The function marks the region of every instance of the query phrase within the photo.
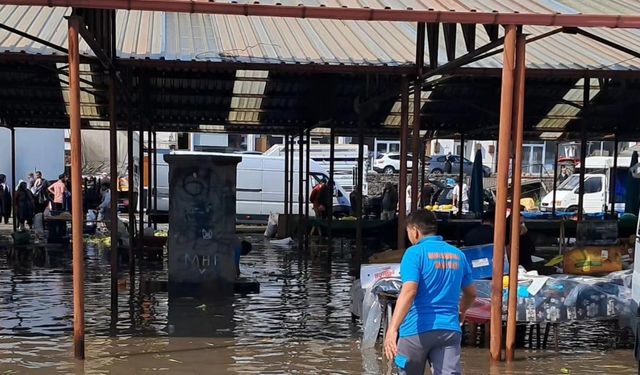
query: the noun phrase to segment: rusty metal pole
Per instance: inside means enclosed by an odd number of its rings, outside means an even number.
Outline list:
[[[110,162],[110,192],[111,196],[110,207],[110,234],[111,240],[110,249],[111,305],[111,317],[113,323],[117,322],[118,310],[118,288],[117,284],[118,262],[118,242],[119,238],[118,231],[118,217],[117,213],[118,193],[118,162],[117,158],[118,154],[117,132],[116,95],[115,80],[112,76],[109,81],[109,114],[110,126],[109,130]]]
[[[420,150],[421,110],[421,94],[422,84],[421,77],[423,72],[425,43],[425,23],[419,22],[417,26],[416,57],[416,79],[414,87],[412,142],[412,183],[411,212],[416,211],[419,206],[418,198],[419,193],[422,189],[422,185],[419,185],[419,161],[422,159],[418,157]]]
[[[74,355],[76,359],[84,359],[85,355],[84,324],[84,262],[83,239],[82,176],[81,124],[80,99],[80,79],[79,66],[80,62],[79,51],[79,20],[72,16],[68,21],[69,94],[69,103],[71,158],[72,217],[73,291],[74,296],[73,301]]]
[[[138,194],[139,208],[139,218],[138,227],[137,246],[138,254],[141,255],[143,248],[144,224],[144,215],[145,201],[143,193],[144,193],[144,180],[145,176],[144,159],[144,128],[141,122],[139,124],[139,169],[139,190]]]
[[[398,230],[397,249],[400,250],[405,248],[406,218],[406,198],[407,176],[407,154],[408,132],[408,114],[409,100],[408,87],[409,85],[407,75],[402,75],[401,92],[401,128],[400,151],[400,168],[398,194],[399,198],[398,203],[399,210],[398,215]]]
[[[11,205],[14,206],[12,212],[12,223],[14,233],[17,229],[17,207],[13,204],[14,200],[14,196],[16,193],[15,189],[16,185],[16,144],[15,127],[11,126],[11,170],[12,175],[11,188],[7,190],[11,191]]]
[[[422,189],[426,182],[426,161],[427,145],[427,141],[426,139],[422,142],[421,157],[421,182],[420,186],[421,190],[421,195],[422,193]],[[427,205],[430,205],[430,202],[428,202]],[[421,208],[425,208],[423,207],[418,207]]]
[[[521,177],[521,173],[513,173],[512,181],[513,191],[511,217],[510,259],[507,327],[506,348],[506,359],[509,363],[514,360],[516,341],[517,296],[520,241],[520,217]],[[526,37],[521,33],[517,36],[516,51],[516,59],[513,108],[513,114],[512,119],[514,126],[513,142],[515,155],[514,160],[515,170],[521,170],[522,166],[524,125],[523,121],[524,115],[525,91]]]
[[[584,78],[583,93],[583,102],[581,124],[581,143],[580,166],[579,192],[578,203],[577,221],[582,221],[584,214],[584,192],[585,184],[586,162],[587,145],[586,132],[587,113],[588,113],[590,101],[590,78],[586,77]]]
[[[501,357],[502,327],[502,304],[503,268],[505,247],[506,217],[508,189],[508,183],[512,113],[513,99],[514,76],[516,33],[516,26],[509,25],[505,27],[505,38],[504,45],[500,113],[498,148],[498,166],[496,186],[497,190],[494,232],[494,243],[491,306],[491,320],[490,353],[492,361],[499,361]]]
[[[610,190],[610,201],[611,206],[610,210],[612,218],[615,214],[616,194],[618,159],[618,151],[619,141],[616,133],[614,136],[614,147],[613,158],[614,156],[613,170],[611,175]]]

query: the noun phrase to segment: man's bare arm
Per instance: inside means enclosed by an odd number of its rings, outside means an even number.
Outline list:
[[[472,305],[477,295],[476,288],[474,284],[472,284],[462,289],[462,295],[459,308],[460,314],[460,322],[462,323],[464,319],[466,312]]]

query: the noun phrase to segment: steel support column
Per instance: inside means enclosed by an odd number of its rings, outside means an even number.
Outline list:
[[[399,198],[398,203],[399,210],[398,215],[398,230],[397,249],[400,250],[405,248],[406,226],[406,210],[407,212],[406,201],[407,173],[407,154],[408,132],[409,89],[409,85],[407,75],[402,75],[401,92],[401,128],[400,151],[400,169],[398,193]]]
[[[460,134],[460,151],[459,158],[460,158],[459,165],[459,177],[458,175],[459,183],[458,209],[458,215],[459,219],[462,215],[463,207],[463,203],[462,196],[463,198],[464,176],[464,153],[465,139],[464,134]]]
[[[148,126],[147,133],[147,165],[146,163],[147,171],[147,202],[146,206],[147,210],[147,227],[152,227],[151,219],[149,215],[151,210],[152,204],[152,196],[153,166],[153,159],[152,155],[153,151],[153,144],[152,131],[151,126]]]
[[[587,119],[590,101],[590,78],[584,78],[583,91],[583,101],[580,137],[581,137],[580,172],[578,205],[577,220],[582,222],[584,211],[584,190],[585,184],[586,162],[587,144],[586,133]]]
[[[289,213],[293,216],[293,204],[295,195],[294,194],[294,175],[295,177],[294,169],[295,151],[294,153],[295,145],[295,136],[291,134],[290,139],[290,152],[289,161],[290,165],[289,166],[289,189],[290,193],[289,200]],[[288,222],[291,223],[291,221]]]
[[[364,119],[360,118],[358,122],[358,150],[357,173],[357,188],[356,192],[357,202],[357,208],[356,213],[357,217],[356,228],[356,261],[359,266],[363,260],[363,192],[364,158]]]
[[[330,132],[330,146],[329,177],[329,181],[334,181],[335,169],[335,126],[333,123]],[[328,238],[329,242],[328,253],[330,257],[332,254],[332,233],[333,211],[333,205],[327,208],[328,210]]]
[[[75,18],[70,18],[68,22],[69,78],[69,103],[71,158],[72,219],[73,289],[73,318],[74,340],[74,354],[76,359],[84,359],[85,355],[84,324],[84,273],[83,227],[82,186],[82,173],[81,124],[79,70],[80,59],[79,52],[79,21]]]
[[[556,141],[555,147],[556,151],[555,150],[554,171],[553,191],[552,196],[552,216],[556,217],[555,216],[556,212],[556,203],[557,189],[558,177],[559,179],[558,171],[559,161],[558,163],[559,153],[559,143]]]
[[[284,165],[284,204],[285,226],[287,234],[289,230],[288,222],[289,224],[289,203],[288,205],[290,193],[289,188],[289,146],[290,144],[289,139],[289,135],[285,133],[284,138]]]
[[[307,129],[306,149],[305,174],[305,187],[304,192],[305,214],[305,230],[304,235],[306,248],[309,249],[309,237],[306,224],[309,218],[309,210],[310,188],[310,180],[311,176],[309,170],[310,172],[310,162],[311,158],[310,154],[311,140],[311,129]],[[328,212],[332,212],[330,209]]]
[[[152,188],[153,196],[153,208],[154,214],[158,210],[157,206],[158,202],[158,193],[157,189],[158,183],[158,163],[157,159],[158,155],[157,150],[157,133],[154,129],[153,134],[153,190]],[[157,230],[157,222],[154,221],[154,230]]]
[[[416,79],[413,96],[413,117],[412,140],[412,185],[411,212],[415,211],[419,206],[418,201],[419,192],[423,189],[419,186],[419,174],[418,165],[420,149],[421,109],[421,91],[422,87],[420,79],[423,73],[425,45],[425,24],[420,21],[417,25],[416,58]]]
[[[298,242],[302,248],[303,238],[303,221],[302,217],[304,212],[303,208],[304,200],[303,196],[304,192],[304,178],[303,180],[304,172],[304,151],[303,147],[304,141],[304,130],[301,126],[299,129],[298,154],[299,159],[298,162],[298,169],[299,167],[298,176],[298,218]]]
[[[142,254],[143,245],[144,223],[144,216],[145,202],[143,192],[144,194],[144,178],[145,174],[144,161],[144,129],[142,123],[139,126],[139,184],[138,192],[139,210],[138,232],[137,239],[137,245],[138,255]]]
[[[618,150],[619,142],[617,134],[614,137],[614,146],[613,159],[614,157],[612,176],[611,174],[610,193],[610,205],[611,203],[610,211],[612,216],[614,216],[616,212],[615,210],[616,198],[616,192],[615,194],[616,189],[617,179],[618,157]]]
[[[128,227],[129,235],[129,249],[128,253],[129,259],[129,266],[130,288],[134,288],[135,272],[135,255],[133,250],[134,242],[134,236],[136,227],[135,214],[135,201],[136,201],[134,193],[135,184],[134,173],[134,163],[135,161],[133,153],[134,153],[133,140],[134,136],[132,120],[132,111],[129,103],[127,110],[127,161],[128,189],[127,193],[128,199],[128,213],[129,223]]]
[[[12,224],[14,233],[17,229],[17,209],[18,209],[14,203],[14,198],[16,193],[17,193],[15,188],[17,183],[16,180],[16,144],[15,127],[11,126],[11,169],[12,173],[11,186],[8,190],[11,192],[11,201],[10,203],[12,207]]]
[[[425,139],[422,143],[422,147],[420,156],[421,172],[420,194],[422,194],[422,191],[424,186],[426,182],[426,165],[427,143],[427,139]],[[428,202],[427,205],[430,205],[430,202]],[[421,208],[425,208],[423,207],[418,207]]]
[[[496,186],[497,190],[494,232],[493,274],[492,280],[490,353],[492,361],[499,361],[501,357],[502,327],[502,308],[503,270],[505,242],[509,163],[514,81],[515,49],[516,45],[516,25],[507,25],[505,30],[501,94],[498,147],[498,166]]]
[[[109,130],[110,168],[110,192],[111,196],[110,207],[110,227],[109,225],[111,241],[110,248],[111,306],[111,314],[112,322],[117,322],[118,310],[118,294],[117,283],[118,261],[118,217],[117,213],[118,193],[118,162],[117,158],[118,154],[117,133],[116,102],[116,94],[115,81],[112,76],[109,81],[109,114],[110,126]]]
[[[307,133],[305,169],[305,215],[308,220],[309,214],[309,208],[310,186],[310,181],[311,177],[310,170],[310,163],[311,157],[310,153],[311,143],[311,130],[308,128]]]
[[[512,175],[513,197],[512,195],[510,255],[509,285],[506,348],[506,360],[510,362],[514,360],[516,340],[517,297],[520,242],[520,200],[522,187],[521,182],[521,173],[514,173],[521,170],[523,151],[522,147],[524,130],[523,126],[525,95],[526,37],[521,33],[517,36],[516,51],[516,60],[512,122],[514,126],[513,142],[515,171]]]

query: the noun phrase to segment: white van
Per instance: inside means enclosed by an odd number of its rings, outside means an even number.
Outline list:
[[[583,205],[585,213],[598,213],[603,212],[607,208],[608,196],[608,183],[605,174],[586,174],[585,176]],[[578,210],[579,188],[580,174],[573,174],[559,185],[556,192],[556,210],[561,211],[574,212]],[[546,195],[542,200],[540,210],[543,212],[551,212],[553,208],[553,192]]]
[[[334,144],[334,181],[341,186],[347,193],[351,193],[357,184],[357,176],[358,154],[359,146],[350,144]],[[309,153],[311,160],[317,163],[327,171],[329,171],[331,158],[330,145],[326,144],[312,144]],[[264,156],[284,156],[285,146],[281,144],[273,145],[269,150],[264,152]],[[365,164],[363,174],[363,195],[368,196],[367,168]],[[365,145],[363,150],[366,164],[368,160],[368,147]],[[294,153],[296,157],[300,154],[297,144],[294,147]]]
[[[613,157],[594,156],[592,157],[587,157],[585,162],[584,209],[584,213],[598,213],[610,210],[610,192],[609,188],[613,177]],[[578,205],[578,194],[580,175],[576,173],[569,177],[558,186],[556,193],[556,210],[561,211],[577,211]],[[617,166],[616,179],[615,210],[618,212],[624,212],[624,194],[625,184],[628,173],[631,157],[619,156]],[[542,200],[540,209],[544,212],[548,212],[552,211],[553,201],[553,192],[549,192]]]
[[[270,213],[284,213],[284,157],[274,156],[266,156],[259,154],[238,154],[206,153],[207,155],[236,156],[242,157],[242,161],[238,164],[237,175],[236,200],[236,210],[238,221],[243,222],[266,222]],[[168,165],[159,153],[158,158],[158,185],[157,189],[158,199],[158,212],[167,212],[169,208]],[[348,215],[350,208],[349,196],[340,185],[336,183],[334,195],[334,214],[339,215]],[[328,180],[327,172],[318,164],[311,160],[310,165],[310,172],[309,191],[322,180]],[[293,202],[293,213],[298,213],[298,176],[299,164],[298,159],[294,157]],[[176,151],[175,154],[206,154],[202,152]],[[309,212],[313,217],[313,211],[310,207]]]

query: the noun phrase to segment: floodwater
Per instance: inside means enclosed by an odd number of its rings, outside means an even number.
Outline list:
[[[261,282],[261,293],[234,297],[225,303],[182,298],[169,302],[168,293],[142,281],[166,279],[166,265],[161,262],[145,262],[140,264],[133,289],[125,272],[119,282],[119,305],[117,321],[111,321],[110,313],[108,253],[94,248],[87,249],[86,304],[86,362],[72,360],[72,284],[69,255],[60,250],[0,249],[0,374],[51,374],[139,374],[159,372],[181,374],[395,374],[378,349],[363,352],[359,345],[361,334],[360,326],[351,322],[349,292],[353,278],[350,272],[349,256],[337,245],[330,262],[325,252],[316,257],[300,256],[296,249],[283,250],[267,246],[259,236],[250,238],[254,245],[254,251],[242,261],[242,273]],[[637,374],[629,340],[610,323],[561,327],[560,352],[520,349],[516,363],[490,367],[487,349],[464,348],[464,374]]]

